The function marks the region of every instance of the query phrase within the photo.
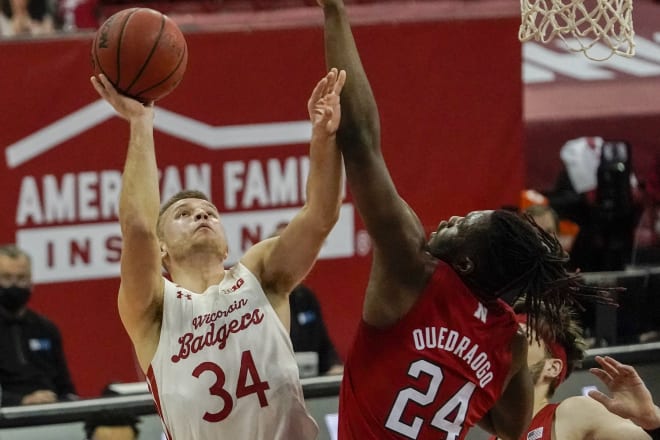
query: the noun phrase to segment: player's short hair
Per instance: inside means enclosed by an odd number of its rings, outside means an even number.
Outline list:
[[[206,194],[201,191],[195,190],[182,190],[175,194],[166,201],[161,207],[159,213],[157,225],[157,231],[158,237],[162,239],[163,235],[162,226],[162,221],[164,213],[175,203],[181,200],[190,198],[195,199],[199,199],[204,200],[210,202],[209,198]]]

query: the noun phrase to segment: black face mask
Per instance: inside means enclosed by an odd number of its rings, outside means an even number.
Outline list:
[[[0,306],[5,308],[8,311],[14,313],[22,307],[28,302],[31,292],[30,288],[24,288],[16,286],[9,287],[0,287]]]

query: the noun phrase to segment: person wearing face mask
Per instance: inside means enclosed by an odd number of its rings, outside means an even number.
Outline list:
[[[27,308],[32,285],[30,256],[14,244],[0,246],[0,354],[0,384],[2,392],[2,406],[11,406],[46,403],[76,399],[75,389],[70,377],[64,354],[59,330],[49,319]]]

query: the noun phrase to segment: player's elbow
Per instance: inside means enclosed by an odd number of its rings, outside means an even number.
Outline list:
[[[361,122],[349,123],[341,126],[337,135],[338,139],[338,143],[345,155],[349,151],[377,148],[379,147],[380,133],[380,127],[378,121],[367,118]]]
[[[317,222],[318,233],[326,237],[332,230],[338,221],[340,212],[340,205],[335,208],[337,209],[329,210],[325,216],[320,216]]]

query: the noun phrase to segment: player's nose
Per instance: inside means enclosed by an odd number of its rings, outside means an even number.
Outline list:
[[[195,220],[199,220],[208,219],[209,216],[208,215],[205,211],[200,209],[199,211],[198,209],[194,216]]]

